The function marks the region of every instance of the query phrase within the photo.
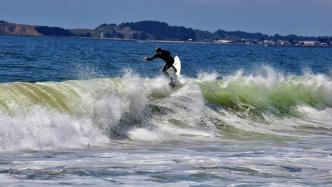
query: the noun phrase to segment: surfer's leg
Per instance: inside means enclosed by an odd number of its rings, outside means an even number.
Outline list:
[[[169,86],[172,86],[170,87],[175,88],[176,84],[174,83],[176,82],[170,81]]]
[[[172,67],[173,68],[176,73],[177,71],[177,70],[174,66],[173,64]]]
[[[167,69],[167,64],[165,64],[162,71],[164,74],[168,68]]]
[[[167,70],[174,65],[171,64],[165,64],[163,71],[167,71]]]
[[[167,64],[166,63],[162,71],[166,76],[169,76],[168,72],[166,71],[171,67]]]

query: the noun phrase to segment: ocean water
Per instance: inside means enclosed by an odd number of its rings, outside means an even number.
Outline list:
[[[139,42],[53,37],[22,37],[0,36],[0,186],[332,186],[332,48],[320,48],[269,47],[250,45],[227,45]],[[182,63],[182,85],[174,89],[169,87],[169,80],[161,74],[163,61],[144,62],[143,56],[152,56],[155,47],[162,47],[180,56]]]

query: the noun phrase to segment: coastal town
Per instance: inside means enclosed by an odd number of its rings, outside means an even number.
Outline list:
[[[285,40],[265,40],[261,41],[257,40],[250,40],[246,39],[236,40],[232,40],[218,39],[220,40],[209,41],[218,44],[242,44],[255,45],[274,46],[286,46],[305,47],[332,47],[332,41],[323,41],[325,42],[314,40],[301,40],[297,41],[291,40],[293,41]]]

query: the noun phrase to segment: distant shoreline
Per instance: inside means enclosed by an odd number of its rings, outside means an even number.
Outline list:
[[[162,40],[143,40],[131,39],[111,38],[106,38],[90,37],[70,36],[72,37],[62,36],[50,36],[40,35],[42,36],[18,35],[0,34],[0,36],[20,37],[38,37],[59,38],[63,38],[82,39],[101,40],[123,41],[127,41],[145,43],[163,43],[182,44],[208,44],[229,46],[242,45],[246,46],[250,45],[254,46],[273,47],[287,47],[306,48],[332,48],[332,46],[323,47],[321,46],[295,46],[289,45],[291,46],[273,45],[251,44],[241,43],[226,43],[228,44],[212,42],[194,41],[182,41]]]
[[[178,26],[170,26],[166,23],[151,21],[144,21],[132,23],[124,23],[119,25],[113,24],[103,24],[93,29],[66,29],[58,27],[38,26],[22,24],[11,23],[4,21],[0,21],[0,35],[19,36],[31,36],[38,37],[42,36],[57,37],[89,38],[94,39],[106,39],[122,41],[152,42],[167,43],[205,44],[230,45],[252,45],[298,47],[321,47],[332,48],[332,37],[325,36],[317,37],[310,37],[293,35],[283,36],[277,34],[272,36],[259,33],[249,33],[241,31],[227,31],[219,30],[214,33],[208,31],[204,31]]]

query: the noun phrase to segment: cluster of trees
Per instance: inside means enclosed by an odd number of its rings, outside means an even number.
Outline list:
[[[73,33],[68,30],[62,28],[56,27],[41,26],[37,26],[36,28],[35,26],[35,30],[41,34],[43,35],[54,36],[76,36]]]
[[[145,39],[166,40],[196,40],[196,36],[194,30],[190,28],[186,28],[182,26],[170,26],[166,23],[155,21],[139,21],[141,22],[129,23],[123,23],[118,26],[121,28],[128,27],[134,31],[138,31],[137,33],[134,37],[134,39],[141,39],[145,40]]]

